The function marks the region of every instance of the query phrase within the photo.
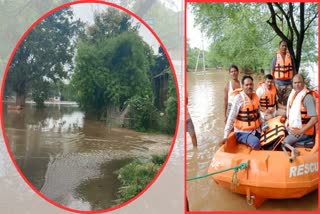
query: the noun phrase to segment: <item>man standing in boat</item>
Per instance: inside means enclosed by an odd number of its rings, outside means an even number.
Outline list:
[[[289,95],[292,89],[292,79],[295,73],[295,69],[293,64],[293,60],[290,54],[287,50],[287,42],[282,40],[279,44],[279,49],[276,54],[272,62],[271,68],[271,72],[274,78],[274,80],[277,92],[278,98],[278,102],[279,106],[281,109],[285,109]]]
[[[264,121],[266,121],[276,116],[276,99],[277,95],[275,86],[274,85],[274,79],[272,75],[268,73],[265,77],[264,82],[262,82],[258,83],[258,87],[256,91],[257,96],[259,97],[260,109],[260,115]]]
[[[222,143],[225,143],[229,135],[233,128],[235,133],[236,139],[238,143],[246,144],[255,150],[259,150],[261,146],[260,145],[260,125],[263,122],[260,116],[259,111],[259,100],[258,96],[254,93],[253,88],[254,88],[253,79],[250,75],[244,75],[241,81],[242,88],[235,91],[236,95],[229,114],[228,117],[224,132],[224,138]]]
[[[229,69],[229,72],[231,79],[229,82],[227,82],[224,88],[224,108],[225,118],[225,122],[227,121],[228,115],[230,111],[234,97],[233,91],[236,89],[241,88],[241,85],[239,79],[238,80],[239,72],[238,67],[235,65],[231,65]]]
[[[316,132],[316,128],[315,126],[318,120],[318,117],[316,107],[316,102],[314,97],[316,97],[315,92],[310,90],[306,88],[303,77],[299,74],[296,74],[293,79],[293,85],[292,83],[293,88],[289,96],[287,104],[287,116],[286,125],[288,133],[288,136],[284,139],[284,143],[295,146],[293,145],[299,141],[304,141],[313,138]]]

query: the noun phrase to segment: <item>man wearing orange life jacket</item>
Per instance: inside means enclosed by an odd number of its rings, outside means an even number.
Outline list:
[[[259,98],[260,108],[260,115],[264,121],[266,121],[276,116],[276,98],[277,94],[276,93],[276,89],[274,85],[274,79],[272,75],[268,73],[265,77],[264,82],[262,82],[258,83],[259,87],[257,88],[256,93]]]
[[[253,89],[254,87],[253,82],[253,78],[249,75],[244,75],[241,81],[242,86],[242,90],[236,90],[236,95],[229,114],[224,132],[224,138],[222,144],[226,142],[228,136],[234,127],[234,130],[237,142],[248,145],[253,149],[256,150],[260,149],[260,143],[259,139],[261,130],[260,129],[260,125],[263,121],[261,119],[259,112],[259,100],[258,96],[254,93]]]
[[[289,135],[284,139],[284,143],[286,143],[294,146],[295,142],[306,140],[314,137],[316,130],[315,126],[318,120],[318,117],[316,107],[316,102],[314,98],[311,93],[311,91],[306,88],[303,78],[300,74],[296,74],[293,79],[293,88],[289,96],[287,107],[287,119],[286,124]]]
[[[295,68],[293,62],[294,62],[290,54],[287,50],[287,44],[284,40],[279,43],[280,49],[277,51],[276,55],[273,60],[272,65],[271,72],[274,78],[275,85],[277,90],[278,99],[278,103],[284,108],[285,108],[290,93],[292,89],[292,79],[295,73]]]

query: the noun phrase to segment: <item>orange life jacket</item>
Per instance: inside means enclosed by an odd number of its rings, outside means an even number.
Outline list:
[[[274,67],[273,75],[276,80],[291,80],[293,77],[293,67],[291,58],[289,53],[287,52],[284,61],[283,59],[279,51],[278,51],[276,55],[277,59],[276,60],[275,69]]]
[[[265,87],[266,89],[263,95],[261,96],[259,101],[261,110],[264,111],[269,107],[273,107],[275,106],[276,96],[276,89],[274,85],[272,85],[271,90],[269,90],[262,84],[264,84],[263,82],[259,82],[258,85],[260,87]]]
[[[307,89],[304,89],[304,94],[301,99],[300,110],[301,114],[301,118],[302,126],[305,126],[309,121],[311,117],[307,115],[307,110],[305,106],[303,104],[304,97],[308,94],[310,94],[314,97],[316,105],[317,113],[318,111],[318,107],[317,103],[318,95],[316,91]],[[315,125],[304,132],[304,134],[309,135],[315,135]],[[289,109],[290,109],[294,100],[296,96],[297,95],[293,96],[291,100],[288,100],[289,104]],[[290,125],[289,123],[289,127],[290,129]]]
[[[279,140],[284,138],[286,134],[286,129],[284,123],[282,122],[285,122],[280,120],[281,116],[278,116],[267,121],[267,123],[268,127],[261,132],[260,141],[262,146],[267,145],[270,143],[271,143],[278,139]]]
[[[258,96],[254,93],[252,95],[252,99],[248,98],[244,91],[240,91],[238,90],[239,91],[234,91],[235,93],[239,93],[243,101],[243,105],[241,107],[235,120],[234,125],[237,129],[244,130],[252,130],[257,129],[260,125],[259,116],[260,118],[259,109],[259,100]]]

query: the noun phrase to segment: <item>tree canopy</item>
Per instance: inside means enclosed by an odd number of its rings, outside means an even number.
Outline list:
[[[87,111],[101,113],[110,107],[115,106],[123,106],[125,101],[129,100],[131,97],[139,95],[149,96],[149,99],[153,100],[151,89],[151,85],[149,71],[153,63],[153,56],[151,47],[146,44],[138,34],[137,27],[132,25],[129,15],[112,8],[108,8],[107,12],[95,15],[95,23],[88,28],[86,35],[79,44],[77,48],[77,53],[75,61],[76,67],[72,79],[72,83],[77,93],[80,106]]]
[[[15,54],[11,62],[6,81],[6,86],[16,93],[16,105],[24,105],[25,100],[27,93],[31,91],[34,99],[38,105],[42,105],[48,94],[48,87],[45,86],[50,82],[55,82],[68,76],[68,72],[72,69],[72,61],[74,50],[75,41],[78,34],[82,29],[82,23],[78,20],[74,20],[72,10],[69,8],[65,8],[55,12],[44,19],[29,32],[17,49]]]
[[[54,7],[59,5],[65,2],[66,0],[47,1],[39,0],[18,0],[14,1],[2,0],[0,3],[1,10],[0,17],[0,39],[1,43],[0,56],[0,64],[4,59],[3,64],[9,57],[9,55],[22,34],[27,28],[30,25],[39,18],[40,15],[48,11]]]
[[[293,54],[296,65],[300,64],[300,56],[303,56],[302,51],[309,59],[314,61],[317,57],[314,46],[312,47],[316,42],[316,38],[314,32],[317,32],[316,26],[317,8],[317,4],[310,3],[306,4],[288,3],[277,4],[277,3],[260,4],[250,3],[191,3],[190,7],[195,16],[196,24],[200,26],[212,43],[208,55],[209,62],[210,61],[218,66],[227,66],[233,63],[249,69],[257,71],[263,68],[269,68],[272,59],[278,47],[279,41],[284,38],[287,42],[290,53]],[[281,17],[280,12],[283,18],[286,17],[287,22],[283,22],[283,28],[279,27]],[[301,39],[303,40],[304,36],[308,37],[304,46],[302,46]],[[296,51],[293,51],[293,45],[296,45]],[[298,25],[303,28],[293,28]],[[279,29],[275,30],[277,25]]]
[[[150,57],[151,51],[138,35],[132,32],[126,32],[112,38],[107,38],[96,44],[92,44],[85,42],[80,43],[78,47],[78,52],[76,58],[76,67],[75,72],[72,78],[72,83],[77,91],[80,105],[85,109],[92,112],[100,112],[109,106],[122,105],[127,100],[135,94],[150,93],[151,85],[147,72],[150,67],[151,59]]]
[[[297,4],[291,3],[284,4],[278,3],[268,3],[268,8],[270,12],[270,18],[267,22],[272,28],[275,32],[282,40],[286,41],[288,49],[293,59],[294,66],[298,72],[300,66],[304,40],[307,32],[312,32],[317,34],[317,30],[314,29],[319,25],[316,22],[318,15],[318,5],[315,3],[308,3],[310,4],[302,3]],[[312,38],[310,34],[309,35],[308,40],[315,40],[318,38]],[[314,50],[310,53],[314,55]]]
[[[81,39],[77,47],[77,53],[75,59],[75,69],[71,80],[71,84],[81,108],[87,113],[101,118],[105,116],[108,121],[111,115],[127,111],[123,109],[130,109],[127,114],[132,122],[132,127],[137,130],[144,131],[152,129],[169,133],[173,133],[175,129],[175,124],[177,115],[177,100],[172,73],[168,75],[169,70],[169,63],[164,51],[160,46],[159,50],[159,54],[155,55],[150,45],[145,42],[139,34],[139,25],[135,25],[129,15],[116,9],[110,7],[105,11],[95,15],[94,24],[88,27],[85,34]],[[166,98],[164,107],[165,115],[160,117],[159,111],[156,100],[160,93],[167,93],[164,97]],[[163,78],[163,81],[167,81],[166,85],[155,85],[155,76]]]

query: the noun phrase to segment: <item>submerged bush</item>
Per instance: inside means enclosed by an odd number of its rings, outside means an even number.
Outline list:
[[[172,134],[175,132],[177,119],[177,104],[178,106],[177,99],[176,88],[174,82],[173,76],[171,74],[169,77],[169,83],[168,98],[165,103],[165,109],[167,121],[166,131],[168,134]]]
[[[138,131],[143,131],[150,130],[152,127],[152,121],[153,117],[157,114],[156,109],[153,104],[153,99],[151,95],[147,94],[143,95],[138,95],[134,96],[129,100],[129,104],[131,107],[130,117],[133,118],[134,124],[133,123],[133,128]]]
[[[161,165],[165,162],[167,155],[168,154],[163,154],[161,155],[153,155],[152,158],[152,162],[155,164]]]
[[[132,198],[143,190],[150,182],[158,172],[164,162],[166,158],[167,154],[157,155],[152,156],[152,160],[148,162],[144,163],[140,161],[135,161],[121,168],[119,171],[118,179],[119,179],[123,186],[119,189],[118,202],[122,203]]]

